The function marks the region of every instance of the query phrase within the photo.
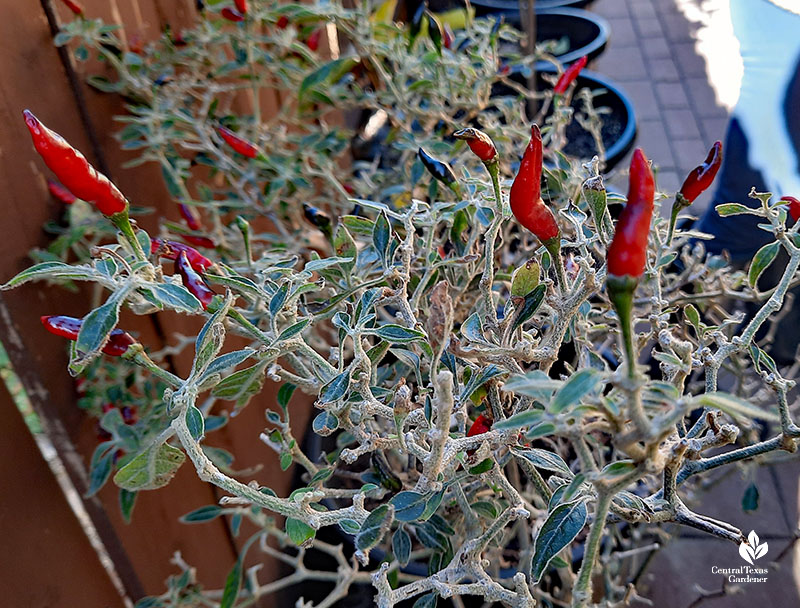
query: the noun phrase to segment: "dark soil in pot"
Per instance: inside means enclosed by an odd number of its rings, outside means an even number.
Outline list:
[[[471,2],[478,16],[500,13],[515,13],[519,16],[520,6],[518,0],[475,0]],[[583,8],[591,4],[592,0],[535,0],[535,11],[566,7],[575,8]]]

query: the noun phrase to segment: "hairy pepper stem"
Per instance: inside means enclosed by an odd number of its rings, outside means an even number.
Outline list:
[[[633,322],[632,318],[633,294],[638,283],[638,279],[628,276],[621,277],[609,275],[607,279],[607,291],[619,319],[622,338],[622,345],[627,364],[629,378],[635,378],[636,372],[636,355],[633,342]]]

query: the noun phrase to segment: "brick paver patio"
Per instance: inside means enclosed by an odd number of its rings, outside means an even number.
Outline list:
[[[596,0],[588,9],[609,20],[612,34],[606,51],[590,67],[616,81],[631,96],[638,118],[637,146],[642,147],[658,168],[657,183],[660,190],[670,193],[677,191],[686,172],[701,162],[714,140],[724,140],[729,110],[718,102],[709,77],[711,71],[707,60],[699,51],[698,32],[712,16],[709,12],[724,6],[721,0]],[[800,605],[800,543],[791,544],[798,530],[798,459],[794,457],[779,464],[757,468],[745,466],[715,479],[713,491],[702,495],[696,504],[691,505],[697,512],[728,521],[747,532],[753,529],[769,544],[769,553],[756,565],[769,568],[768,582],[739,584],[739,593],[718,597],[713,594],[722,588],[724,575],[712,574],[711,567],[736,568],[746,565],[734,545],[685,528],[670,530],[676,535],[655,558],[638,586],[656,608],[749,608],[754,605],[787,607]],[[741,504],[744,489],[754,481],[760,490],[760,507],[752,513],[744,513]],[[625,192],[627,158],[609,180],[610,187]],[[692,208],[697,213],[709,203],[708,192]]]

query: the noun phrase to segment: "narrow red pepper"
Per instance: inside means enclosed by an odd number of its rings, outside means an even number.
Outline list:
[[[215,244],[210,238],[201,236],[189,235],[181,235],[181,239],[182,238],[189,243],[197,247],[201,247],[209,249],[215,249]]]
[[[619,319],[622,334],[623,348],[626,355],[629,378],[635,378],[636,353],[634,349],[632,320],[633,294],[638,283],[645,270],[648,240],[653,212],[655,187],[653,175],[649,163],[642,150],[637,148],[632,157],[629,176],[629,187],[626,205],[619,218],[613,239],[607,253],[607,291]],[[636,424],[645,424],[642,420]]]
[[[510,203],[513,214],[522,225],[532,232],[544,243],[559,238],[560,232],[554,213],[544,203],[541,197],[542,158],[543,154],[541,134],[538,125],[533,125],[531,129],[531,139],[525,151],[517,174],[510,190]]]
[[[57,200],[67,205],[73,204],[77,199],[77,197],[61,184],[53,180],[48,179],[47,181],[49,193]]]
[[[165,241],[156,238],[151,240],[151,253],[176,261],[181,253],[185,253],[188,261],[194,270],[201,273],[213,266],[213,262],[193,248],[185,244],[173,241]]]
[[[800,217],[800,200],[792,196],[783,196],[780,200],[780,202],[788,202],[788,212],[793,221],[797,221]]]
[[[491,430],[492,420],[481,414],[475,420],[470,427],[467,433],[466,437],[471,437],[476,435],[485,433]]]
[[[717,140],[709,151],[705,161],[690,172],[683,183],[679,192],[688,203],[692,203],[695,199],[711,185],[722,163],[722,142]]]
[[[206,309],[215,295],[215,292],[208,287],[203,278],[192,266],[187,258],[185,250],[180,254],[175,263],[176,269],[181,277],[184,287],[201,302],[204,309]]]
[[[638,280],[644,272],[647,254],[647,246],[654,203],[654,180],[649,163],[642,150],[637,147],[631,160],[627,203],[618,220],[615,233],[607,254],[608,274],[620,277],[628,276]]]
[[[583,56],[568,67],[558,79],[554,88],[554,93],[558,95],[563,95],[567,90],[569,86],[578,76],[581,71],[587,64],[588,60],[588,56]]]
[[[91,202],[106,216],[110,216],[127,211],[128,201],[115,185],[104,175],[96,170],[80,152],[71,146],[58,134],[44,126],[29,110],[24,110],[23,115],[35,147],[47,166],[51,169],[66,188],[79,198]]]
[[[217,130],[222,139],[236,152],[248,158],[255,159],[259,154],[259,150],[254,144],[239,136],[235,133],[225,127],[221,126],[217,128]]]
[[[672,207],[667,239],[667,245],[671,244],[678,215],[682,209],[687,208],[701,194],[710,186],[720,168],[722,161],[722,142],[716,141],[711,148],[704,162],[690,171],[676,196]]]
[[[236,8],[240,14],[245,15],[248,11],[248,9],[247,0],[234,0],[234,5],[235,3]]]
[[[195,230],[200,230],[202,226],[200,215],[194,207],[179,202],[178,206],[180,215],[181,215],[190,229]]]
[[[225,7],[220,11],[220,15],[227,20],[233,22],[240,22],[244,21],[245,17],[240,12],[235,9],[229,7]]]
[[[323,32],[323,28],[318,28],[311,33],[308,37],[305,42],[307,46],[311,51],[316,52],[319,48],[321,37]]]
[[[83,7],[77,2],[73,0],[62,0],[62,3],[72,12],[78,16],[83,16]]]
[[[479,159],[485,163],[489,163],[496,162],[498,155],[497,150],[491,139],[486,133],[474,128],[464,128],[452,134],[454,138],[465,140],[472,151]]]
[[[287,16],[285,15],[281,15],[283,16],[280,16],[276,23],[276,27],[279,29],[285,29],[289,24],[289,20]]]
[[[65,316],[42,316],[41,321],[49,332],[62,337],[72,340],[77,340],[83,321],[81,319]],[[126,332],[120,329],[114,329],[111,333],[108,341],[101,351],[104,353],[113,356],[119,356],[125,353],[130,346],[136,343],[133,337]]]

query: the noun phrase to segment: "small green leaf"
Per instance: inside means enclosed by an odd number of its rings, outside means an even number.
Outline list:
[[[494,462],[492,458],[486,458],[478,464],[468,469],[468,473],[471,475],[479,475],[488,471],[492,469]]]
[[[541,305],[544,299],[546,292],[546,284],[539,284],[530,293],[526,295],[522,301],[520,310],[513,323],[513,329],[515,329],[532,317]]]
[[[81,359],[102,347],[117,324],[119,317],[119,310],[123,299],[114,294],[103,305],[89,313],[84,319],[74,347]]]
[[[497,508],[495,504],[489,501],[478,501],[470,504],[470,506],[474,511],[484,518],[492,520],[496,518],[498,514]]]
[[[414,521],[422,515],[425,510],[428,499],[427,495],[412,491],[402,491],[395,495],[388,503],[393,505],[395,510],[395,518],[399,521],[407,522]]]
[[[389,247],[391,240],[391,230],[390,225],[385,213],[381,212],[377,217],[372,234],[373,244],[384,267],[388,266],[388,257]]]
[[[394,507],[388,504],[384,504],[379,506],[368,515],[361,527],[356,537],[355,542],[356,549],[362,552],[366,552],[378,544],[383,536],[389,528],[393,519],[394,511]]]
[[[749,269],[748,278],[751,288],[755,288],[758,280],[765,270],[770,266],[777,256],[780,246],[779,242],[775,241],[760,248],[753,258]]]
[[[407,344],[417,340],[421,340],[425,339],[425,334],[418,330],[409,329],[400,325],[392,324],[386,324],[374,330],[375,334],[388,342],[396,344]]]
[[[297,388],[296,385],[287,382],[282,384],[278,391],[277,395],[276,400],[278,404],[285,413],[292,396]]]
[[[293,458],[290,452],[283,452],[280,456],[279,462],[281,470],[285,471],[291,466],[293,462]]]
[[[194,510],[182,516],[179,520],[183,523],[199,523],[209,521],[214,519],[222,514],[222,507],[215,505],[207,505]]]
[[[598,371],[590,368],[586,368],[574,373],[559,390],[548,407],[548,411],[555,413],[559,413],[576,404],[585,396],[592,391],[601,380],[602,376]]]
[[[572,503],[561,504],[550,513],[536,537],[534,555],[531,566],[531,580],[534,584],[538,584],[549,563],[559,552],[570,544],[583,528],[588,516],[586,507],[583,499]]]
[[[756,511],[759,505],[759,492],[758,488],[754,483],[750,483],[744,493],[742,500],[742,508],[745,513],[750,513]]]
[[[335,402],[343,397],[346,393],[349,387],[350,381],[350,370],[348,369],[335,377],[322,388],[319,394],[318,401],[323,404]]]
[[[403,526],[400,526],[395,532],[392,539],[392,549],[394,556],[402,566],[406,566],[409,562],[412,545],[410,536]]]
[[[285,283],[280,286],[270,300],[269,307],[270,314],[274,317],[282,308],[288,296],[288,283]]]
[[[118,471],[114,477],[114,482],[121,488],[132,491],[155,489],[167,485],[185,459],[185,454],[181,450],[165,443],[157,446],[152,445],[134,458]]]
[[[186,412],[186,423],[192,437],[195,441],[199,441],[202,437],[204,433],[204,418],[202,413],[196,406],[189,406]]]
[[[229,573],[226,579],[220,604],[220,608],[232,608],[234,605],[238,596],[242,581],[243,570],[243,566],[241,558],[236,561],[233,568]]]
[[[316,532],[311,526],[300,520],[293,518],[286,518],[285,531],[292,543],[298,546],[307,546],[315,536]]]
[[[573,474],[566,462],[556,453],[541,449],[535,448],[528,448],[524,449],[516,448],[511,451],[515,456],[524,458],[531,462],[537,468],[547,470],[564,476],[569,479],[573,478]]]
[[[510,296],[524,298],[534,290],[539,285],[540,275],[540,268],[538,263],[535,258],[531,258],[526,263],[515,270],[512,276]]]
[[[540,422],[544,412],[541,410],[528,410],[526,411],[517,413],[504,420],[496,421],[493,425],[493,430],[506,430],[524,427]]]
[[[307,327],[311,324],[312,320],[310,319],[304,319],[296,323],[283,330],[279,335],[275,342],[276,343],[286,340],[300,333]]]
[[[90,484],[86,496],[91,497],[99,491],[109,478],[113,469],[113,461],[116,450],[112,446],[112,449],[106,451],[102,456],[97,459],[93,458],[90,473]],[[98,450],[104,446],[100,445]]]
[[[314,432],[321,436],[327,436],[334,432],[339,427],[339,420],[335,415],[327,411],[323,411],[314,418],[312,425]]]
[[[438,600],[438,596],[432,592],[418,598],[413,605],[412,608],[436,608]]]
[[[762,409],[748,402],[727,393],[721,392],[711,392],[696,396],[692,399],[692,403],[696,406],[701,406],[720,410],[735,418],[741,418],[749,420],[759,419],[776,422],[780,421],[779,416],[774,412]]]
[[[181,312],[195,312],[201,309],[201,302],[183,286],[167,283],[162,284],[154,283],[144,285],[150,289],[155,297],[163,307]]]
[[[126,524],[131,522],[132,513],[138,493],[129,491],[124,489],[119,489],[119,496],[120,509],[123,520]]]
[[[739,203],[724,203],[716,206],[715,208],[718,214],[722,217],[726,217],[741,214],[763,215],[758,210]]]

